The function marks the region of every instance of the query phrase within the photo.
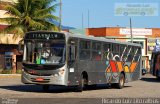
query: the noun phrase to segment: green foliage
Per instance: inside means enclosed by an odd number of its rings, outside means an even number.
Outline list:
[[[57,6],[59,6],[59,4],[54,4],[55,0],[18,0],[18,2],[11,5],[6,5],[5,7],[6,13],[7,14],[11,15],[10,17],[0,18],[0,22],[6,22],[11,25],[8,26],[8,27],[3,30],[3,33],[14,33],[16,38],[19,34],[22,38],[24,34],[24,33],[29,31],[44,30],[50,30],[57,31],[58,29],[58,27],[54,24],[49,21],[57,21],[58,19],[59,18],[51,14],[56,11]]]
[[[22,70],[21,69],[17,69],[16,72],[17,74],[21,74],[22,72]]]
[[[2,70],[1,74],[12,74],[12,70]]]
[[[0,74],[12,74],[12,72],[13,74],[12,69],[0,69]],[[21,69],[17,69],[16,72],[16,74],[21,74],[22,72],[22,70]]]

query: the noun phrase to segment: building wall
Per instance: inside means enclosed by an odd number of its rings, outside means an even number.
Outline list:
[[[0,65],[0,69],[4,69],[5,66],[3,65],[5,65],[4,60],[5,58],[3,53],[0,53],[0,61],[1,59]]]
[[[8,11],[4,10],[4,6],[8,5],[14,2],[11,0],[0,0],[0,18],[10,17],[10,15],[6,13]],[[3,25],[1,26],[5,25],[9,25],[8,24],[7,22],[0,22],[0,26]]]
[[[107,27],[106,30],[106,35],[109,36],[120,36],[119,31],[119,27]]]
[[[106,28],[105,27],[103,28],[90,28],[86,29],[86,33],[87,35],[100,36],[106,36]]]
[[[13,69],[13,64],[16,72],[16,69],[21,69],[22,67],[21,63],[22,65],[22,54],[21,56],[18,52],[18,45],[8,44],[0,44],[0,61],[1,59],[0,64],[0,69]]]
[[[101,28],[86,28],[86,35],[101,36],[117,36],[124,37],[127,35],[123,34],[120,34],[120,29],[121,27],[103,27]],[[152,29],[152,35],[146,35],[145,37],[155,38],[156,37],[160,37],[160,28],[146,28],[147,29]],[[125,29],[126,28],[122,27],[123,28]],[[141,28],[144,29],[145,29],[145,28]]]
[[[14,34],[9,34],[9,33],[7,34],[0,34],[0,69],[12,69],[12,72],[15,73],[16,71],[16,69],[21,69],[22,67],[22,55],[19,54],[17,50],[18,50],[18,43],[22,38],[19,37],[15,39],[13,38]],[[17,1],[18,0],[0,0],[0,18],[10,17],[11,16],[5,13],[8,12],[4,10],[4,5],[12,4],[13,3]],[[0,31],[1,31],[8,26],[8,23],[4,22],[0,22]]]
[[[156,38],[160,37],[160,28],[152,28],[152,36],[147,36],[151,38]]]

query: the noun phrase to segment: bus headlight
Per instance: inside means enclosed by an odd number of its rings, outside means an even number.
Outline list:
[[[58,77],[58,74],[54,74],[55,77]]]
[[[65,71],[64,69],[60,69],[59,74],[59,75],[63,75]]]

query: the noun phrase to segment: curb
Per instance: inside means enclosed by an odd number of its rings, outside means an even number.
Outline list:
[[[0,74],[0,79],[3,78],[21,78],[21,74]]]

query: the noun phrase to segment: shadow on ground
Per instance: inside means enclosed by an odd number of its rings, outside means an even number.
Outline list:
[[[160,80],[156,78],[150,77],[145,77],[141,79],[143,81],[156,83],[160,83]]]
[[[8,86],[0,86],[1,89],[11,90],[15,91],[24,92],[35,92],[40,93],[45,91],[42,90],[42,86],[38,85],[12,85]],[[50,86],[50,90],[46,93],[62,93],[73,92],[77,92],[76,90],[76,86],[68,86],[70,87],[64,86]],[[112,89],[117,89],[113,87],[112,88],[105,84],[100,84],[102,85],[92,85],[88,86],[83,90],[86,91],[97,90]],[[132,87],[130,86],[126,86],[123,88]]]

